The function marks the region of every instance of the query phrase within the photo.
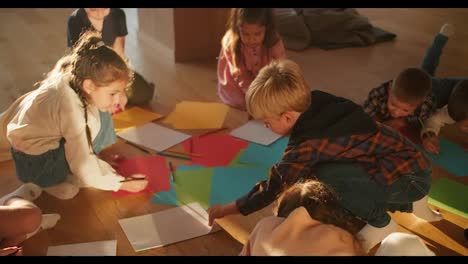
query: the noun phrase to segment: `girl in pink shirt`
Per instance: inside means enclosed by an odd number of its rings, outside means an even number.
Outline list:
[[[228,25],[228,29],[222,40],[222,46],[219,57],[218,66],[218,95],[224,103],[240,109],[245,110],[245,94],[248,89],[250,84],[256,76],[261,68],[276,59],[285,58],[285,51],[282,40],[276,30],[274,23],[273,11],[269,8],[232,8]]]

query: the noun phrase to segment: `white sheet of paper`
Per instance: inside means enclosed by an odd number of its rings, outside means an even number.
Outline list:
[[[100,241],[84,243],[72,244],[53,246],[49,247],[47,252],[47,256],[116,256],[116,252],[117,240],[109,240],[107,241]]]
[[[268,128],[265,127],[264,124],[259,121],[255,120],[251,120],[243,125],[231,131],[232,136],[263,145],[269,145],[277,140],[282,137],[282,136],[273,132]]]
[[[191,137],[190,135],[183,133],[152,123],[148,123],[138,127],[128,129],[117,134],[117,135],[126,140],[149,148],[158,151],[163,151]]]
[[[185,205],[150,214],[118,220],[132,246],[135,251],[139,251],[147,249],[159,247],[201,236],[220,230],[219,226],[208,227],[208,213],[197,203],[192,203]]]

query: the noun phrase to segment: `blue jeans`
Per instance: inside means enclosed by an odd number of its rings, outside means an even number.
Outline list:
[[[362,166],[356,163],[331,162],[320,164],[314,167],[314,173],[317,178],[328,185],[333,188],[339,197],[340,204],[351,214],[375,227],[384,227],[390,222],[391,218],[387,211],[393,211],[412,212],[412,203],[422,198],[429,193],[431,181],[431,169],[411,173],[403,176],[392,184],[388,186],[383,186],[373,179]]]
[[[432,179],[431,174],[432,171],[430,167],[429,169],[417,172],[413,172],[405,175],[391,185],[386,187],[386,192],[388,195],[387,201],[388,209],[393,212],[397,211],[408,212],[413,212],[412,202],[417,201],[421,199],[428,194],[431,186]],[[408,201],[413,201],[409,204]]]
[[[66,157],[65,152],[64,145],[66,141],[62,138],[57,149],[50,150],[40,155],[30,155],[11,148],[12,157],[15,163],[15,167],[17,176],[22,182],[31,182],[43,187],[49,187],[63,182],[71,173]],[[92,143],[92,147],[95,153],[99,153],[104,148],[116,142],[116,137],[112,119],[110,114],[102,112],[100,112],[100,116],[101,128],[96,137]]]
[[[449,38],[439,33],[438,33],[433,40],[432,44],[426,51],[421,64],[421,68],[428,72],[431,77],[432,75],[432,90],[437,99],[437,108],[441,108],[447,104],[451,93],[453,89],[460,81],[468,79],[467,77],[458,77],[440,78],[434,77],[437,68],[439,64],[439,60],[443,49],[445,45]]]

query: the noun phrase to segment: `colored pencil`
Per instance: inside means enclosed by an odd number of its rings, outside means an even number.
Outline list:
[[[145,149],[142,147],[140,147],[140,146],[129,141],[125,141],[126,143],[127,144],[128,144],[146,153],[151,154],[151,152],[149,150]]]
[[[168,153],[164,152],[156,152],[157,155],[170,157],[186,160],[192,160],[192,158],[191,157],[183,156],[175,154]]]
[[[144,178],[128,178],[121,181],[119,182],[125,182],[136,181],[147,180],[145,176]]]
[[[177,154],[188,156],[201,157],[201,155],[199,154],[194,153],[190,152],[179,151],[173,150],[166,150],[165,152]]]
[[[171,162],[168,162],[171,173],[171,176],[174,183],[175,181],[175,171],[173,167]]]

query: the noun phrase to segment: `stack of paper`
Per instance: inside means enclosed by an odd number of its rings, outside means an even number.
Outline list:
[[[48,248],[47,256],[116,256],[116,250],[117,240],[109,240],[107,241],[102,241],[83,243],[62,245],[58,246],[52,246]]]

